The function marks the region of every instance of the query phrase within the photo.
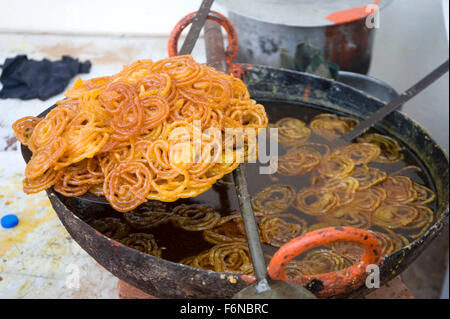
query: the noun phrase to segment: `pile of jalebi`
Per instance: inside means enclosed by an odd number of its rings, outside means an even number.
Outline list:
[[[89,191],[97,195],[104,195],[115,210],[123,212],[130,211],[149,199],[169,202],[181,198],[193,197],[207,190],[219,179],[236,168],[240,160],[256,149],[247,142],[244,147],[236,145],[235,137],[225,138],[225,128],[258,130],[267,126],[268,120],[263,106],[250,99],[249,93],[243,81],[196,62],[189,56],[179,56],[158,61],[140,60],[126,67],[114,76],[96,78],[85,81],[78,79],[66,93],[67,99],[58,102],[56,107],[43,118],[25,117],[15,122],[13,126],[17,139],[34,153],[25,170],[24,189],[25,193],[35,193],[53,186],[56,191],[66,196],[79,196]],[[243,136],[246,141],[251,137]]]

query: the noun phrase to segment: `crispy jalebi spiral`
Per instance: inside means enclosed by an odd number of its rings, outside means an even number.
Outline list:
[[[244,83],[239,79],[195,62],[191,56],[179,56],[154,62],[150,60],[141,60],[124,67],[122,71],[112,76],[96,78],[85,81],[78,79],[66,93],[67,99],[57,102],[57,106],[42,119],[28,117],[15,122],[14,127],[18,139],[34,153],[34,159],[27,170],[26,191],[42,190],[43,186],[58,183],[57,189],[63,191],[66,196],[79,196],[85,188],[98,195],[104,195],[115,209],[122,212],[130,211],[147,200],[156,200],[168,202],[196,196],[206,191],[218,180],[235,169],[242,160],[247,160],[256,155],[256,137],[261,129],[267,127],[268,121],[264,107],[252,100]],[[62,175],[55,181],[53,171],[71,172],[71,166],[88,159],[95,159],[89,171],[97,180],[75,190],[69,177]],[[68,145],[60,157],[59,150],[50,160],[44,153],[59,137]],[[227,128],[242,132],[240,136],[227,136]],[[39,178],[45,171],[51,179]]]
[[[139,162],[123,162],[108,173],[104,182],[104,194],[113,208],[118,211],[124,212],[129,211],[135,208],[146,201],[145,195],[150,191],[152,176],[148,167]]]
[[[370,133],[372,134],[367,134],[359,138],[358,137],[358,141],[366,143],[370,143],[379,146],[381,152],[379,156],[375,160],[376,162],[387,163],[392,163],[400,161],[404,158],[404,155],[401,153],[403,149],[398,142],[390,137],[376,133]]]
[[[303,121],[293,118],[287,117],[282,119],[275,123],[274,127],[278,128],[278,142],[283,145],[286,146],[300,145],[307,141],[311,133],[311,129],[309,129]]]
[[[305,275],[314,275],[331,272],[342,270],[352,265],[351,261],[341,256],[330,250],[324,249],[319,249],[310,252],[297,264],[301,273]]]
[[[315,149],[311,147],[305,146],[301,146],[296,148],[291,149],[283,156],[279,157],[278,162],[278,166],[277,173],[284,175],[290,176],[297,175],[309,172],[317,166],[320,162],[322,156],[320,152]]]
[[[417,198],[415,202],[415,204],[424,205],[431,203],[435,200],[436,196],[434,192],[426,186],[418,184],[419,183],[414,183],[414,189],[416,190],[417,194]]]
[[[330,141],[334,140],[342,136],[349,131],[360,122],[358,120],[346,117],[341,117],[334,114],[321,114],[316,116],[315,116],[309,125],[313,132],[318,135]]]
[[[151,65],[150,70],[154,72],[163,73],[168,74],[178,87],[188,86],[192,85],[203,76],[206,72],[211,71],[207,69],[198,63],[193,60],[191,56],[177,56],[175,57],[161,60],[156,62]],[[215,73],[219,73],[216,70]]]
[[[340,179],[331,179],[327,180],[322,188],[327,190],[333,193],[337,196],[338,200],[338,205],[340,206],[345,205],[353,201],[355,196],[356,191],[359,189],[359,184],[358,180],[352,177],[347,177]]]
[[[144,121],[144,108],[141,104],[141,99],[139,98],[137,90],[134,84],[124,81],[119,80],[110,83],[99,95],[99,101],[106,111],[111,117],[110,126],[114,132],[112,136],[113,139],[122,140],[135,136],[141,132]]]
[[[152,234],[142,233],[132,233],[120,240],[122,244],[139,251],[156,257],[161,257],[162,253],[162,249],[158,247],[156,240]]]
[[[12,127],[14,131],[16,137],[19,142],[24,145],[27,146],[31,137],[33,131],[36,126],[42,119],[35,117],[31,116],[27,116],[18,120],[13,123]]]
[[[274,215],[264,216],[259,223],[259,228],[261,235],[262,241],[267,244],[277,247],[280,247],[284,244],[296,237],[301,235],[305,233],[307,226],[306,221],[294,215],[288,214],[281,215]]]
[[[28,146],[32,152],[36,152],[42,147],[47,145],[51,143],[56,137],[61,136],[65,129],[67,124],[72,120],[75,114],[73,110],[67,108],[61,107],[57,107],[52,110],[34,127],[33,131],[29,140]]]
[[[412,224],[420,218],[420,214],[419,209],[413,206],[397,204],[383,204],[374,212],[373,217],[374,224],[375,224],[381,227],[390,228],[388,229],[404,228]]]
[[[369,228],[372,224],[372,218],[371,213],[365,212],[358,210],[350,204],[349,205],[343,206],[333,210],[325,215],[321,215],[317,217],[320,222],[325,223],[332,224],[330,225],[349,226],[364,229]]]
[[[414,186],[414,182],[408,177],[404,176],[389,176],[381,185],[386,192],[387,196],[386,200],[391,203],[398,204],[405,204],[413,202],[418,199],[418,194]]]
[[[51,167],[62,155],[66,151],[67,144],[64,139],[60,137],[56,137],[52,142],[42,147],[39,151],[32,156],[26,167],[25,172],[25,176],[30,179],[36,178],[41,175]]]
[[[230,215],[222,217],[213,228],[208,229],[203,231],[203,238],[207,241],[214,244],[221,244],[237,242],[245,242],[247,241],[241,215],[235,213]]]
[[[339,203],[339,199],[336,194],[324,188],[308,188],[299,192],[296,197],[296,206],[299,211],[306,214],[316,216],[327,214],[329,212]]]
[[[209,250],[197,256],[189,257],[179,262],[193,267],[216,271],[217,272],[225,272],[247,274],[253,274],[253,268],[249,250],[246,243],[232,243],[228,244],[224,244],[216,245]]]
[[[341,151],[336,151],[331,154],[322,158],[318,167],[318,171],[320,175],[330,178],[344,178],[352,173],[355,165],[352,159],[342,155]]]
[[[93,174],[89,171],[88,166],[89,160],[84,160],[74,164],[64,169],[64,176],[55,184],[54,189],[65,196],[73,197],[74,196],[79,196],[84,194],[94,185],[102,182],[104,177],[98,174]]]
[[[293,202],[295,198],[296,192],[291,186],[287,185],[274,185],[266,188],[256,194],[251,200],[254,211],[258,213],[266,215],[279,213],[287,209]]]
[[[376,159],[380,154],[380,149],[377,145],[368,143],[353,143],[341,149],[341,155],[346,157],[353,161],[355,165],[363,164],[367,164],[372,161]]]
[[[106,236],[116,240],[120,240],[128,235],[130,231],[130,227],[126,224],[122,222],[119,218],[111,217],[104,217],[106,218],[97,219],[89,223],[92,227]]]
[[[52,168],[48,168],[44,173],[33,179],[25,178],[23,182],[23,191],[28,194],[36,193],[44,190],[54,185],[62,176],[64,172],[61,170],[57,171]]]
[[[383,181],[387,178],[387,173],[377,168],[365,166],[364,164],[360,166],[356,166],[352,172],[351,177],[357,179],[359,183],[359,189],[364,190],[369,188]]]
[[[131,211],[124,215],[125,221],[134,228],[140,230],[145,230],[150,229],[162,224],[166,223],[170,221],[173,215],[167,208],[165,204],[160,202],[154,201],[150,201],[146,203]]]
[[[367,189],[356,192],[353,201],[349,204],[357,210],[360,210],[366,212],[374,212],[383,202],[387,196],[386,192],[382,187],[374,186]]]
[[[80,112],[71,120],[69,125],[62,135],[67,143],[66,152],[60,157],[55,165],[56,170],[78,162],[84,159],[93,157],[106,143],[109,137],[108,129],[104,127],[102,123],[98,121],[93,113],[84,112]],[[33,133],[32,140],[36,131],[36,129]],[[43,123],[44,121],[39,122]]]
[[[219,222],[220,218],[220,214],[212,208],[205,206],[195,204],[191,205],[182,204],[173,209],[172,214],[173,214],[172,219],[173,224],[185,230],[192,231],[199,231],[209,229],[215,226]]]

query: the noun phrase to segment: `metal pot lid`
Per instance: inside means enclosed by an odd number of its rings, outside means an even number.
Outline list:
[[[277,24],[293,26],[310,27],[317,27],[345,23],[360,19],[373,13],[373,9],[366,9],[368,5],[377,5],[380,9],[388,5],[393,0],[289,0],[216,0],[227,9],[233,12],[256,20]]]

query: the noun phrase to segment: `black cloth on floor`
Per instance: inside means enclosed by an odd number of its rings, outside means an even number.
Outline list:
[[[0,78],[0,82],[4,86],[0,92],[0,98],[4,99],[11,98],[18,98],[24,100],[38,98],[43,101],[62,92],[66,87],[71,79],[78,73],[89,73],[91,66],[91,61],[81,62],[69,56],[63,56],[61,60],[53,61],[46,59],[39,61],[28,59],[26,55],[19,55],[13,58],[7,58],[3,66],[0,66],[3,69]]]

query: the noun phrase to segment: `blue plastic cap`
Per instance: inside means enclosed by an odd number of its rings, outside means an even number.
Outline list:
[[[6,215],[1,218],[0,222],[2,227],[7,229],[8,228],[12,228],[16,226],[18,224],[19,220],[17,216],[12,214],[8,215]]]

